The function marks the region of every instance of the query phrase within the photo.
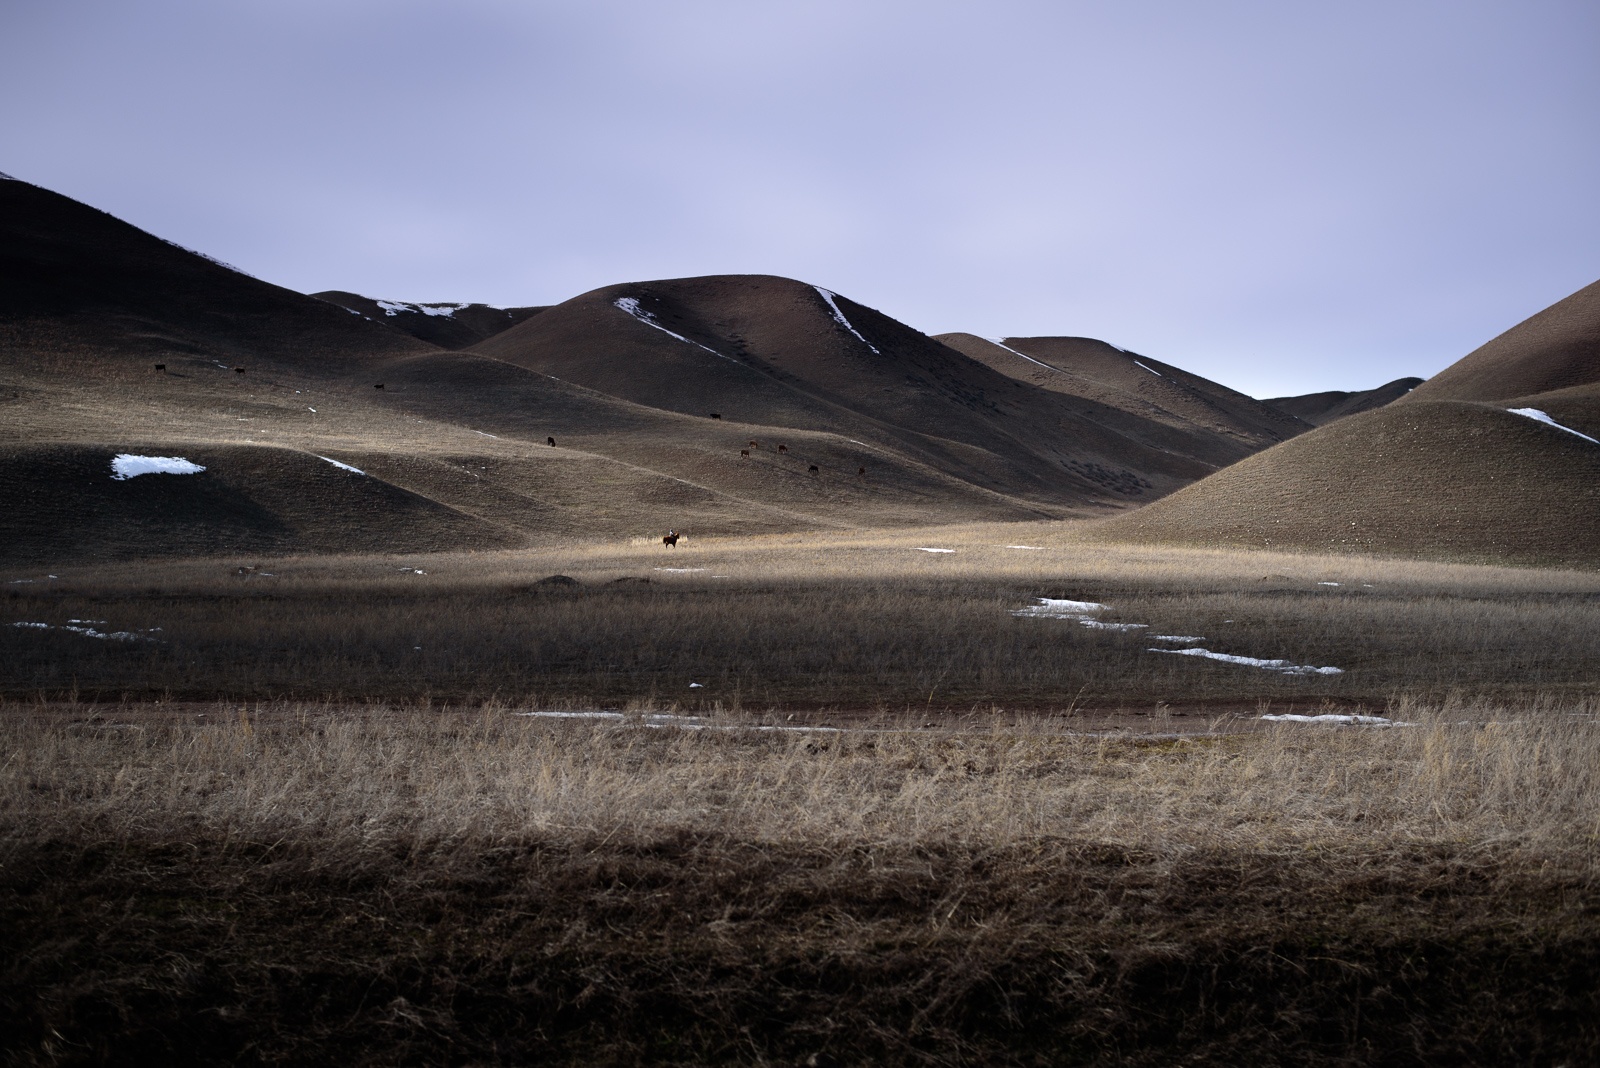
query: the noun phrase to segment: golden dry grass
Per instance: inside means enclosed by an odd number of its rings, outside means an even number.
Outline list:
[[[0,987],[16,1024],[6,1044],[15,1063],[106,1062],[132,1053],[194,1059],[627,1063],[1171,1063],[1497,1063],[1577,1056],[1595,1041],[1594,906],[1600,838],[1600,729],[1593,704],[1512,709],[1482,704],[1404,709],[1418,726],[1377,730],[1286,726],[1246,737],[1146,741],[1070,736],[1041,721],[994,729],[778,733],[523,717],[498,704],[464,711],[355,709],[329,704],[208,710],[209,725],[137,708],[8,715],[0,780],[8,960]]]

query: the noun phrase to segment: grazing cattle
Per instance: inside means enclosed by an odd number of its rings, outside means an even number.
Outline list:
[[[556,447],[556,440],[552,437],[547,437],[547,444],[551,447]]]
[[[751,449],[759,449],[759,443],[755,440],[750,440],[748,443]]]
[[[709,418],[720,420],[722,417],[720,413],[713,412],[709,414]]]
[[[155,371],[164,373],[166,370],[166,365],[163,363],[159,363],[154,365]]]
[[[809,473],[815,474],[819,474],[819,469],[817,465],[813,464],[809,466]]]
[[[670,548],[675,548],[677,542],[680,536],[674,529],[662,538],[663,546]]]
[[[866,473],[866,468],[862,466],[858,468],[858,477],[865,477]]]
[[[781,454],[786,454],[788,450],[786,445],[780,444],[777,451]]]
[[[374,389],[382,390],[385,388],[385,384],[379,383],[375,385]]]
[[[741,449],[741,457],[747,460],[750,456],[750,449]]]
[[[246,368],[239,366],[234,368],[235,373],[240,374],[246,374]]]

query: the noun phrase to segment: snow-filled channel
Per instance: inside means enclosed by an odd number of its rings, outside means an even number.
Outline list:
[[[1145,365],[1141,362],[1137,360],[1134,360],[1135,365],[1158,377],[1164,377],[1161,373]]]
[[[1315,715],[1293,714],[1263,714],[1260,719],[1273,722],[1318,723],[1349,725],[1393,726],[1412,726],[1410,723],[1394,721],[1386,717],[1357,714],[1319,714]]]
[[[987,338],[990,343],[1027,361],[1048,370],[1058,373],[1063,373],[1057,368],[1039,360],[1009,346],[999,339]]]
[[[1286,660],[1245,657],[1220,653],[1198,648],[1172,649],[1149,648],[1150,652],[1201,657],[1221,662],[1273,671],[1293,675],[1335,675],[1343,673],[1343,669],[1329,666],[1320,667],[1294,664]]]
[[[173,474],[178,475],[197,474],[207,470],[204,466],[193,463],[182,457],[163,457],[128,454],[117,454],[111,462],[113,480],[126,480],[148,474]]]
[[[1558,422],[1545,412],[1534,408],[1521,408],[1517,409],[1507,409],[1510,413],[1520,415],[1563,431],[1595,444],[1600,444],[1600,440],[1563,425]]]
[[[1013,616],[1028,618],[1050,618],[1083,620],[1109,607],[1101,603],[1039,597],[1034,605],[1012,611]]]
[[[880,355],[880,351],[858,331],[854,327],[846,317],[836,303],[836,294],[821,287],[814,287],[817,292],[827,304],[835,321],[864,344],[876,355]]]
[[[318,455],[317,458],[342,470],[359,475],[365,476],[365,472],[355,467],[327,457]]]
[[[921,551],[929,553],[943,554],[948,553],[953,553],[957,550],[947,548],[925,547],[915,547],[915,551]]]

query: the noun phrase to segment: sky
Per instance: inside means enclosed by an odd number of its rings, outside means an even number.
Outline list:
[[[0,171],[68,195],[266,280],[305,292],[340,288],[387,299],[548,305],[608,283],[719,273],[774,273],[822,285],[928,332],[1097,336],[1261,397],[1372,386],[1403,375],[1431,375],[1503,330],[1600,276],[1600,7],[1591,0],[1304,2],[941,0],[450,0],[0,0]]]

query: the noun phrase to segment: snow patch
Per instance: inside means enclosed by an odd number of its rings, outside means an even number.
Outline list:
[[[1321,586],[1338,587],[1342,584],[1338,582],[1330,581],[1319,581],[1317,584]]]
[[[820,287],[813,287],[827,304],[835,321],[869,348],[876,355],[881,355],[880,351],[859,332],[853,326],[845,316],[836,303],[837,294]]]
[[[1352,725],[1399,726],[1412,726],[1410,723],[1394,721],[1386,717],[1357,714],[1320,714],[1314,715],[1292,714],[1263,714],[1260,719],[1273,722],[1322,723]]]
[[[72,625],[91,623],[105,625],[105,621],[92,621],[72,620],[66,625],[53,626],[49,624],[37,622],[16,622],[9,625],[13,627],[46,630],[62,630],[98,640],[109,640],[127,642],[139,641],[154,642],[158,640],[144,634],[127,631],[104,632],[96,630],[92,625]]]
[[[435,304],[415,304],[403,302],[376,300],[375,304],[385,311],[386,316],[392,317],[399,313],[409,313],[450,318],[458,311],[468,308],[470,304],[466,303],[454,304],[445,303]]]
[[[681,568],[667,567],[654,567],[653,570],[662,572],[673,573],[683,573],[702,572],[709,569],[702,567]]]
[[[1175,655],[1197,656],[1222,662],[1274,671],[1290,675],[1335,675],[1344,673],[1342,669],[1330,666],[1318,667],[1306,665],[1297,665],[1285,660],[1245,657],[1213,652],[1203,648],[1165,649],[1151,647],[1147,651]]]
[[[359,475],[365,476],[365,472],[357,468],[327,457],[318,455],[317,458],[342,470]]]
[[[920,551],[939,554],[949,553],[953,553],[957,550],[946,548],[924,547],[914,547],[916,551]]]
[[[1013,616],[1025,618],[1048,618],[1084,620],[1107,608],[1105,604],[1064,599],[1037,598],[1037,604],[1012,611]]]
[[[1041,550],[1043,547],[1027,545],[1007,545],[1005,548],[1019,550]]]
[[[207,470],[204,466],[195,464],[182,457],[160,457],[129,454],[117,454],[111,462],[113,480],[126,480],[146,474],[196,474]]]
[[[233,272],[249,277],[254,277],[238,268],[215,257],[164,238],[161,238],[163,242],[171,246]]]
[[[1164,377],[1161,373],[1145,365],[1141,362],[1137,360],[1133,360],[1135,365],[1158,377]]]
[[[1563,425],[1555,420],[1545,412],[1534,408],[1522,408],[1518,409],[1507,409],[1510,413],[1520,415],[1574,435],[1595,444],[1600,444],[1600,440]]]
[[[1182,644],[1192,644],[1207,640],[1202,636],[1166,635],[1151,635],[1149,640],[1154,640],[1167,641]]]

